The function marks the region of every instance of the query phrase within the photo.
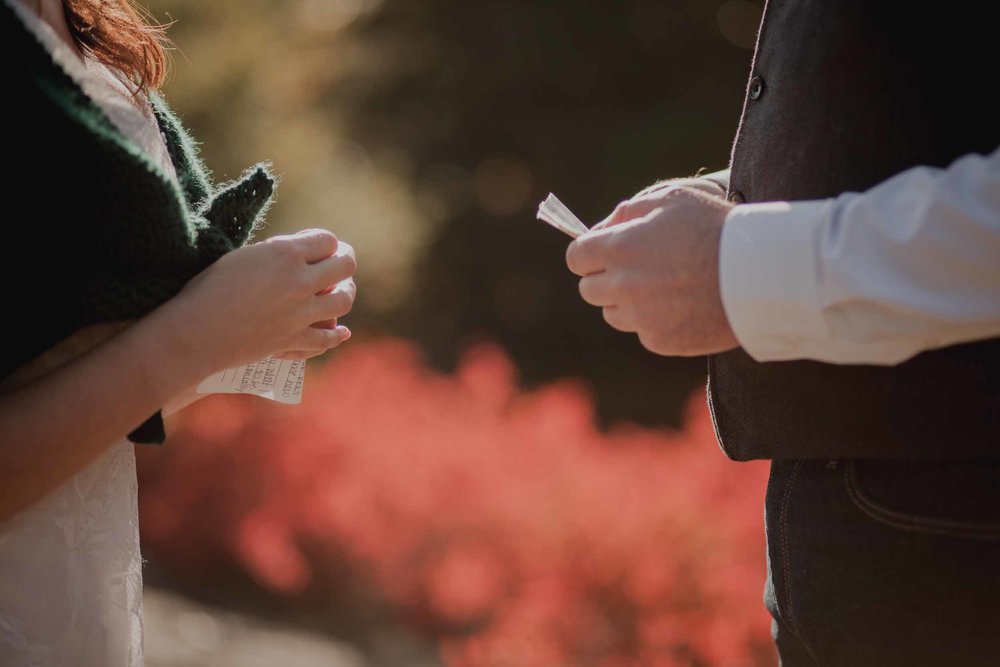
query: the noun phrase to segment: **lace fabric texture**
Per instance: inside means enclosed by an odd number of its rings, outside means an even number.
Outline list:
[[[54,667],[74,665],[109,665],[136,667],[142,665],[143,630],[142,621],[142,578],[137,513],[137,488],[133,445],[123,438],[56,491],[0,525],[0,665],[7,667]]]
[[[137,483],[133,445],[124,437],[58,489],[16,515],[0,523],[0,667],[55,667],[74,665],[140,667],[143,663],[142,577],[137,508]],[[81,59],[43,20],[16,0],[5,0],[57,62],[104,111],[121,132],[176,178],[163,137],[147,99],[141,95],[134,98],[119,73],[90,58]],[[115,324],[87,328],[60,343],[3,383],[7,386],[27,381],[65,363],[116,333],[123,325]]]

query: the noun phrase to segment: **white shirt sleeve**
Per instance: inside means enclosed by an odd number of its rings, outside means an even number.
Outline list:
[[[893,365],[925,350],[1000,336],[1000,148],[987,155],[967,154],[944,169],[922,166],[906,170],[863,193],[848,193],[826,200],[748,204],[733,207],[724,224],[720,249],[720,291],[728,319],[741,346],[757,361],[809,359],[835,363]]]

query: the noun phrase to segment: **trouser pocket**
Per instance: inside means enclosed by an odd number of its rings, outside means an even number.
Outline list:
[[[1000,541],[1000,460],[943,461],[902,461],[850,460],[845,462],[845,482],[849,498],[855,507],[874,520],[901,530],[975,540]]]
[[[769,571],[773,591],[768,605],[783,630],[793,633],[796,641],[777,646],[790,665],[807,664],[800,648],[821,667],[938,667],[945,665],[996,667],[1000,644],[1000,461],[922,462],[859,460],[821,461],[773,461],[767,496],[767,524]]]

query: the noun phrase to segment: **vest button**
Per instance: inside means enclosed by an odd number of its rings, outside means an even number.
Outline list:
[[[751,100],[756,100],[762,96],[764,85],[762,78],[758,76],[754,76],[750,81],[749,94]]]
[[[739,190],[733,190],[727,195],[727,199],[731,202],[737,204],[741,204],[747,202],[744,196]]]

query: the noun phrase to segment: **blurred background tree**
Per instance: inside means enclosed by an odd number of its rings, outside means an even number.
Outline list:
[[[547,2],[475,0],[148,0],[155,19],[169,23],[177,50],[166,96],[203,144],[203,154],[219,182],[234,177],[255,160],[271,159],[282,180],[262,236],[325,226],[358,247],[360,299],[347,322],[357,334],[348,346],[311,365],[304,403],[292,410],[247,397],[204,399],[171,425],[169,446],[138,450],[150,667],[203,664],[497,667],[552,666],[758,667],[775,663],[761,598],[765,559],[760,507],[767,467],[764,463],[732,465],[716,449],[703,395],[704,360],[659,358],[605,324],[599,312],[583,303],[563,258],[568,239],[534,218],[536,204],[552,190],[588,223],[599,221],[621,200],[658,179],[724,168],[740,113],[761,6],[746,0]],[[260,628],[265,620],[342,639],[340,658],[312,657]],[[197,599],[247,615],[237,623],[224,622],[229,612],[191,610]]]
[[[328,227],[358,248],[360,300],[348,322],[360,335],[391,334],[415,340],[439,369],[451,370],[462,350],[481,338],[497,341],[511,354],[528,386],[563,376],[585,377],[595,388],[605,422],[676,423],[685,400],[704,379],[703,359],[664,359],[645,352],[633,337],[606,327],[598,310],[583,304],[562,258],[568,239],[534,219],[535,204],[552,190],[588,223],[599,221],[620,200],[658,179],[725,167],[738,119],[761,9],[749,0],[625,1],[428,0],[150,0],[155,19],[175,22],[170,33],[178,48],[166,94],[203,144],[204,155],[219,181],[236,176],[249,163],[269,157],[283,178],[265,235],[310,226]]]

